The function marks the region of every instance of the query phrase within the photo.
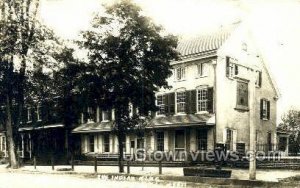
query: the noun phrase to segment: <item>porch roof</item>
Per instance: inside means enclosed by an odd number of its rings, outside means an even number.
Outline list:
[[[148,128],[174,127],[181,126],[194,126],[196,125],[211,126],[215,125],[215,116],[214,114],[210,114],[206,113],[204,114],[195,114],[177,115],[169,116],[157,117],[152,120],[149,127]]]
[[[73,129],[72,133],[83,133],[100,132],[111,131],[114,123],[114,121],[109,121],[107,122],[96,122],[98,123],[92,122],[88,123],[80,125],[80,126],[74,129]]]
[[[50,124],[48,125],[39,126],[33,127],[35,126],[29,126],[21,127],[17,130],[20,131],[25,131],[38,130],[45,129],[56,128],[60,128],[65,126],[62,124]]]

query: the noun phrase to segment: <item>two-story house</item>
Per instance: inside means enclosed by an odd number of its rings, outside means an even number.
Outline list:
[[[276,104],[279,94],[261,53],[255,44],[254,39],[246,25],[242,24],[228,28],[222,28],[216,32],[189,38],[180,39],[177,49],[181,55],[180,61],[171,62],[174,74],[167,80],[172,89],[162,89],[156,93],[156,102],[159,109],[147,127],[143,136],[137,136],[133,133],[126,135],[125,144],[125,153],[130,153],[141,147],[149,151],[177,152],[181,151],[192,152],[213,150],[216,145],[221,145],[232,151],[248,151],[250,142],[250,125],[256,125],[256,135],[257,149],[265,151],[275,150],[274,145],[276,141]],[[74,129],[72,133],[81,134],[81,150],[83,154],[118,154],[117,136],[113,134],[112,129],[114,117],[113,111],[101,111],[98,107],[95,113],[95,121],[89,121]]]

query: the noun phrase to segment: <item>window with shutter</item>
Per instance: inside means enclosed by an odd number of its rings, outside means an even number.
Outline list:
[[[235,61],[236,61],[235,59],[228,57],[226,57],[226,77],[231,78],[235,77],[234,76],[234,75],[238,75],[239,71],[238,66]]]
[[[265,99],[261,99],[260,108],[261,106],[260,111],[261,119],[265,120],[269,120],[270,118],[270,101],[269,101]]]

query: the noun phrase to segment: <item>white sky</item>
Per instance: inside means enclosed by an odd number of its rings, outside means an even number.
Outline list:
[[[300,109],[300,82],[299,59],[300,51],[300,1],[292,0],[281,1],[269,0],[264,1],[254,0],[249,1],[243,0],[133,0],[140,5],[148,16],[152,17],[155,22],[164,26],[167,31],[179,35],[187,35],[198,34],[202,32],[208,32],[216,29],[222,25],[228,25],[246,17],[250,20],[253,31],[258,40],[257,43],[265,55],[272,73],[277,83],[281,93],[281,97],[278,103],[278,114],[279,120],[282,113],[286,111],[292,107]],[[41,16],[46,23],[56,31],[58,35],[68,39],[74,39],[78,35],[79,31],[87,29],[94,12],[103,11],[101,3],[111,3],[113,0],[42,0],[41,12]]]

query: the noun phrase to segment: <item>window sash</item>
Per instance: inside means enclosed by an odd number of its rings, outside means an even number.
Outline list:
[[[208,101],[208,92],[207,88],[203,88],[205,89],[198,89],[197,92],[198,108],[198,112],[203,111],[207,111]]]
[[[186,96],[185,91],[183,92],[177,92],[177,100],[176,98],[177,104],[177,113],[184,113],[185,111],[185,106]]]
[[[165,114],[165,106],[164,102],[165,98],[165,95],[161,95],[157,96],[157,105],[159,109],[157,112],[158,115],[162,115]]]
[[[185,68],[184,67],[180,67],[176,69],[176,79],[179,80],[183,80],[185,77]]]

